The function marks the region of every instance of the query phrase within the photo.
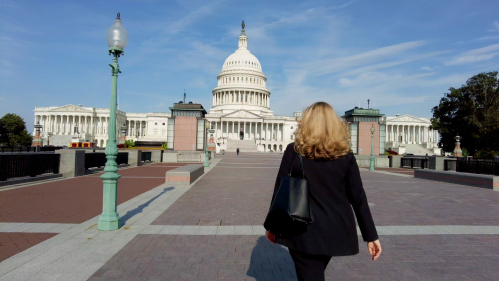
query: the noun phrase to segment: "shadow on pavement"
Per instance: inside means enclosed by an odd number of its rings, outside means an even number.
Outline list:
[[[125,225],[127,221],[135,215],[141,213],[145,207],[149,206],[151,202],[152,202],[165,193],[174,189],[174,187],[167,187],[169,188],[164,188],[162,192],[157,195],[146,202],[140,205],[136,208],[127,212],[125,215],[120,218],[119,222],[120,226],[121,226]]]
[[[251,262],[246,274],[258,281],[270,280],[296,280],[295,270],[293,262],[289,253],[286,249],[279,245],[271,243],[263,236],[258,239],[255,247],[253,248],[251,256]],[[283,270],[287,272],[287,274],[283,274]],[[274,276],[276,275],[282,275],[280,276]]]

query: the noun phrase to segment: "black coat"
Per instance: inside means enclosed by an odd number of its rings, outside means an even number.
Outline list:
[[[309,202],[314,219],[313,223],[308,225],[305,233],[289,238],[277,238],[275,243],[309,254],[334,256],[353,255],[359,252],[357,233],[354,212],[358,222],[364,241],[376,241],[378,237],[363,187],[358,166],[354,154],[349,154],[336,160],[310,160],[303,156],[304,173],[309,185]],[[282,178],[288,174],[295,154],[292,173],[292,177],[302,177],[300,164],[292,142],[285,150],[275,184],[273,200]]]

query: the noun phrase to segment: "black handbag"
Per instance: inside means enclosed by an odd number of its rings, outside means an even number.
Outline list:
[[[280,185],[273,201],[271,207],[264,223],[265,229],[279,237],[287,238],[306,232],[307,225],[313,223],[314,219],[309,204],[308,183],[304,176],[303,162],[301,154],[298,153],[302,170],[302,178],[295,178],[291,176],[291,174],[293,167],[293,163],[288,175],[281,180]]]

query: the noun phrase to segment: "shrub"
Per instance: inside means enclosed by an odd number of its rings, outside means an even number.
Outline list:
[[[167,148],[167,143],[166,142],[162,144],[162,147],[165,151]]]
[[[124,144],[125,148],[127,148],[136,147],[136,146],[133,140],[126,140]]]

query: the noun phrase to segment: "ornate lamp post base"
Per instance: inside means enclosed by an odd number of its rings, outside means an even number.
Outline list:
[[[103,184],[103,211],[98,221],[98,230],[109,231],[116,230],[120,228],[119,221],[120,218],[117,212],[117,181],[120,177],[120,175],[116,173],[117,167],[106,166],[105,170],[116,170],[116,171],[105,171],[107,172],[100,177],[104,179]]]

